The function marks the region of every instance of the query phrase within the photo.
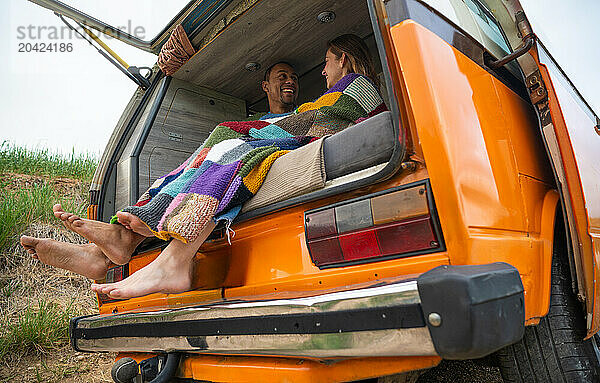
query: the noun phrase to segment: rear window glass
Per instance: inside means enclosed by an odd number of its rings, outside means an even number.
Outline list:
[[[186,7],[190,0],[136,0],[122,1],[110,0],[100,1],[78,0],[63,0],[64,3],[74,8],[111,26],[121,30],[135,37],[145,41],[150,41],[159,34],[182,9]]]
[[[485,6],[474,0],[463,0],[468,7],[481,30],[489,38],[493,41],[506,53],[510,53],[511,51],[504,37],[498,24],[491,16],[488,10],[483,7]]]

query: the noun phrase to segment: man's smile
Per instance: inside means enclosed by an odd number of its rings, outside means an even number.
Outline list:
[[[284,94],[294,95],[296,92],[296,91],[295,87],[289,86],[283,86],[285,87],[281,87],[281,92]]]

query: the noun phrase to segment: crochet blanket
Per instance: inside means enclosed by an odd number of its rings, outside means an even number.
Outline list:
[[[185,242],[194,241],[210,220],[217,215],[224,215],[235,216],[243,204],[256,194],[273,162],[279,157],[324,135],[334,133],[352,124],[386,110],[384,103],[372,82],[362,75],[350,74],[343,78],[326,93],[313,102],[302,105],[289,116],[272,123],[257,121],[223,122],[217,126],[202,145],[183,163],[176,169],[155,181],[134,206],[128,207],[122,210],[136,215],[149,227],[156,237],[166,240],[172,237]]]

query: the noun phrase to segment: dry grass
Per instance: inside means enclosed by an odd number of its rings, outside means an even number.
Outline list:
[[[0,382],[111,382],[110,369],[115,355],[78,353],[73,351],[68,341],[68,318],[97,312],[96,298],[89,289],[90,281],[86,278],[70,272],[47,266],[34,259],[22,249],[17,239],[22,234],[76,243],[86,243],[82,237],[65,229],[51,214],[52,203],[62,202],[66,208],[80,214],[84,212],[87,198],[87,186],[82,180],[10,173],[2,173],[0,177],[0,215],[3,234],[0,239]]]
[[[69,305],[80,308],[85,311],[95,308],[96,304],[94,296],[89,291],[89,280],[71,272],[47,266],[32,257],[22,249],[18,242],[14,241],[9,249],[3,252],[4,263],[0,272],[0,285],[2,286],[0,298],[0,315],[4,318],[15,316],[26,310],[30,306],[33,299],[54,303],[58,303],[65,308]],[[23,234],[44,238],[48,238],[75,243],[85,243],[85,240],[78,235],[56,225],[34,223],[29,226]]]
[[[0,321],[4,322],[0,333],[4,338],[24,322],[38,320],[34,324],[41,331],[48,335],[37,338],[18,332],[17,337],[12,340],[10,351],[0,358],[0,382],[110,382],[110,367],[114,359],[114,355],[102,354],[86,354],[74,352],[68,343],[66,321],[67,317],[89,314],[97,312],[96,298],[89,289],[90,281],[86,278],[70,272],[47,266],[34,259],[15,242],[10,247],[2,252],[3,264],[0,270]],[[77,243],[86,243],[83,238],[57,225],[34,223],[27,228],[24,234]],[[48,312],[40,314],[40,308]]]

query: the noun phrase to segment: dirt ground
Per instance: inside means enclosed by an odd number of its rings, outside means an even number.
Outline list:
[[[90,281],[86,278],[73,273],[49,267],[32,258],[15,242],[11,247],[2,254],[2,267],[0,271],[0,281],[3,286],[13,286],[13,293],[0,295],[0,320],[14,322],[29,307],[35,308],[40,300],[53,303],[78,315],[90,314],[97,311],[96,299],[89,289]],[[115,354],[92,354],[75,352],[68,343],[62,343],[53,349],[40,351],[31,351],[15,350],[0,360],[0,382],[74,382],[87,382],[91,383],[112,382],[110,371]],[[58,226],[33,224],[26,230],[25,234],[79,243],[85,242],[82,238]]]
[[[61,310],[68,310],[75,315],[89,314],[97,311],[96,299],[89,289],[90,283],[88,279],[73,273],[46,266],[34,259],[21,248],[15,237],[13,243],[0,252],[0,322],[3,327],[0,331],[6,331],[7,327],[18,320],[28,308],[36,309],[40,301],[51,303]],[[115,355],[76,353],[65,340],[48,349],[34,350],[17,347],[11,352],[0,359],[0,382],[88,382],[92,383],[111,382],[110,371]],[[46,183],[56,190],[60,196],[80,202],[87,194],[81,181],[65,178],[55,178],[9,173],[2,173],[2,192],[7,192],[30,189],[34,185]],[[31,223],[23,234],[77,243],[85,243],[84,239],[76,234],[68,231],[57,222],[52,224]]]
[[[94,383],[113,383],[109,372],[114,360],[114,355],[106,354],[87,354],[74,352],[69,345],[46,355],[10,356],[0,364],[0,382],[50,382],[81,383],[85,382]]]
[[[81,190],[82,185],[81,181],[67,178],[55,177],[55,178],[22,174],[10,173],[2,173],[3,190],[8,191],[22,190],[31,188],[35,184],[40,184],[44,182],[48,183],[62,195],[67,196],[81,195],[80,188]]]

